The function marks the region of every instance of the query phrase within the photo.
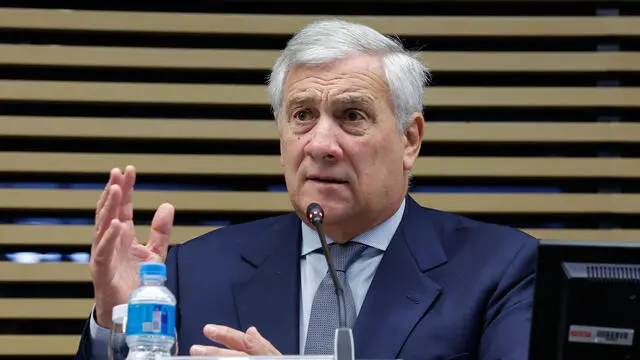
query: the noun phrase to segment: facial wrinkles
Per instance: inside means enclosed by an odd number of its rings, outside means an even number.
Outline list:
[[[370,72],[355,72],[350,74],[330,73],[325,76],[320,76],[316,75],[312,76],[304,77],[291,84],[291,88],[289,100],[299,97],[310,97],[318,99],[324,103],[328,103],[329,99],[344,93],[350,92],[354,92],[371,95],[377,101],[382,100],[375,97],[376,93],[385,93],[386,84],[381,78],[374,73]],[[346,82],[348,86],[344,86]]]

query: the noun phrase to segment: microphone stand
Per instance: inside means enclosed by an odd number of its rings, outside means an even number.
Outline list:
[[[330,251],[322,227],[324,212],[319,204],[313,203],[307,207],[307,216],[319,235],[320,240],[325,258],[327,262],[336,293],[338,303],[339,327],[336,329],[334,339],[334,360],[355,360],[355,350],[352,329],[346,326],[346,307],[344,295],[344,291],[342,285],[338,279],[336,270],[330,255]]]
[[[329,272],[332,278],[338,302],[339,320],[339,327],[344,328],[346,327],[346,305],[344,295],[344,291],[342,285],[339,281],[337,277],[337,273],[333,264],[332,260],[330,256],[330,250],[326,241],[324,233],[322,229],[322,224],[318,223],[315,227],[316,227],[322,245],[323,251],[326,261],[329,266]]]

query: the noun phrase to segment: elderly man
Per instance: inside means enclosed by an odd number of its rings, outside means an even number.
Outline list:
[[[167,253],[174,213],[172,205],[162,204],[156,212],[146,246],[135,240],[132,221],[135,168],[112,169],[110,179],[97,205],[96,230],[90,266],[95,292],[95,308],[85,329],[78,353],[80,358],[103,357],[106,352],[105,337],[110,326],[112,306],[127,302],[128,295],[136,288],[138,268],[142,261],[163,261],[167,263],[168,287],[176,295],[180,353],[193,355],[330,354],[333,349],[333,332],[337,325],[337,311],[327,299],[329,279],[318,236],[304,216],[308,203],[317,202],[325,209],[324,227],[333,257],[346,275],[347,316],[354,333],[357,358],[454,359],[527,359],[537,241],[516,229],[484,223],[420,206],[408,195],[410,172],[420,151],[424,128],[422,105],[427,69],[398,43],[366,26],[331,19],[310,24],[291,39],[273,68],[268,87],[280,137],[281,161],[294,213],[222,228],[175,247]]]

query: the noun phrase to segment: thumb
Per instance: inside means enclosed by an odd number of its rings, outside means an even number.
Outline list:
[[[175,211],[173,205],[165,203],[158,207],[151,224],[151,226],[147,248],[161,257],[163,261],[166,259],[171,233],[173,227],[174,215]]]

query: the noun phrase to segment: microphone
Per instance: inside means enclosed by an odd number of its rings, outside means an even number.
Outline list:
[[[323,251],[326,260],[336,293],[338,305],[339,326],[336,330],[334,340],[334,352],[336,360],[355,360],[355,351],[352,330],[346,326],[346,307],[344,295],[344,291],[342,285],[338,279],[336,270],[330,255],[330,250],[327,244],[322,225],[324,217],[324,211],[320,205],[316,203],[310,203],[307,208],[306,215],[311,224],[314,226],[319,236]]]

